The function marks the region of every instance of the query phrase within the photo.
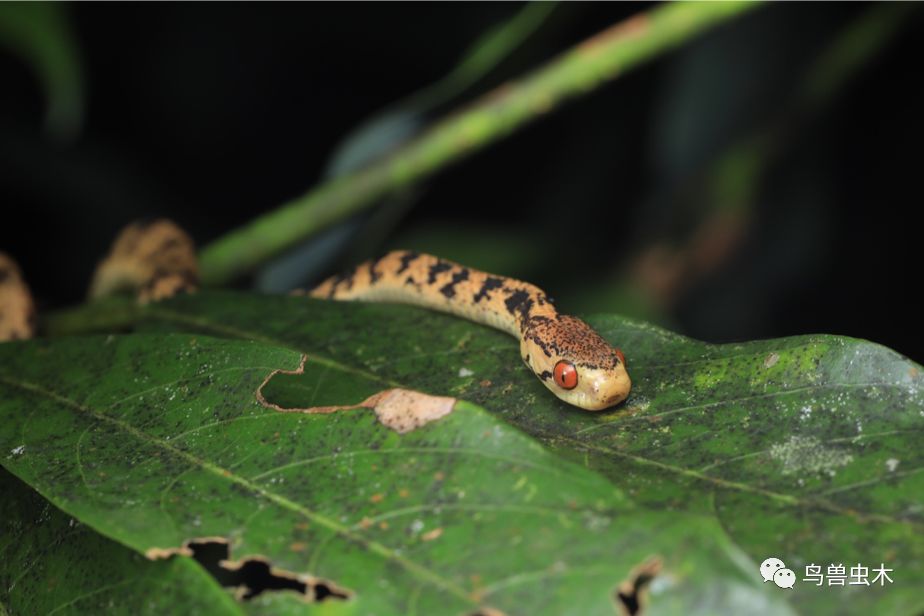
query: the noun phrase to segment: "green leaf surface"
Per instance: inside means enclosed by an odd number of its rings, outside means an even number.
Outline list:
[[[761,605],[770,613],[788,613],[784,602],[753,578],[750,563],[709,516],[643,511],[600,474],[563,460],[479,406],[460,402],[449,416],[402,436],[382,426],[371,411],[359,410],[320,415],[278,412],[260,405],[254,393],[273,369],[295,369],[301,354],[262,342],[225,340],[201,335],[141,335],[39,340],[0,346],[0,447],[2,464],[69,514],[140,553],[175,548],[194,538],[223,537],[230,542],[232,560],[260,556],[282,571],[327,579],[351,596],[311,605],[293,591],[267,592],[242,605],[253,613],[468,614],[490,606],[511,614],[612,614],[617,589],[637,565],[659,555],[665,568],[652,592],[661,598],[662,613],[711,613]],[[379,377],[358,367],[310,357],[304,374],[280,380],[278,395],[310,394],[309,404],[358,401]]]
[[[519,361],[516,339],[453,317],[404,306],[334,303],[299,298],[204,294],[180,299],[148,310],[149,327],[259,340],[299,350],[318,362],[334,362],[359,370],[386,385],[401,384],[435,394],[453,395],[476,403],[536,439],[560,457],[594,469],[642,507],[655,512],[686,512],[710,516],[757,564],[769,557],[781,558],[801,579],[785,596],[803,613],[867,613],[920,614],[924,604],[924,537],[924,454],[918,445],[924,429],[924,377],[918,365],[880,345],[843,337],[820,335],[712,346],[612,314],[587,318],[602,335],[624,350],[634,385],[627,403],[604,413],[588,413],[569,407],[552,396]],[[894,583],[883,586],[818,586],[802,581],[807,564],[880,567],[892,568]]]
[[[220,588],[209,575],[190,559],[175,559],[164,562],[150,562],[137,553],[103,537],[51,505],[38,494],[6,471],[0,469],[0,573],[0,614],[106,614],[171,613],[230,615],[244,613],[229,594]]]
[[[137,551],[177,546],[192,537],[221,536],[230,539],[233,559],[262,554],[282,570],[325,578],[352,592],[351,599],[308,605],[292,592],[265,593],[243,606],[258,613],[300,613],[319,609],[353,613],[471,613],[488,605],[512,614],[612,614],[615,590],[637,564],[660,555],[665,567],[651,584],[649,614],[732,613],[919,613],[924,608],[922,518],[922,456],[916,444],[924,423],[920,367],[885,348],[863,341],[821,335],[714,347],[611,315],[588,320],[625,351],[635,387],[626,404],[604,413],[587,413],[561,404],[522,366],[513,337],[458,319],[404,306],[353,304],[227,293],[205,293],[148,307],[140,327],[155,334],[36,341],[0,346],[0,453],[0,462],[64,510]],[[403,436],[386,429],[365,409],[317,415],[273,412],[255,401],[255,390],[273,369],[295,369],[303,352],[309,357],[303,375],[276,375],[263,392],[276,404],[299,406],[357,403],[374,391],[398,385],[464,399],[449,416]],[[816,586],[800,580],[810,563],[891,567],[894,582],[883,586]],[[770,556],[782,559],[800,578],[792,591],[761,582],[757,565]]]

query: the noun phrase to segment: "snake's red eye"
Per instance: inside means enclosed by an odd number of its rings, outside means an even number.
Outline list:
[[[578,382],[578,377],[577,372],[574,366],[571,362],[565,360],[561,360],[554,366],[554,379],[557,384],[564,389],[569,390],[575,388]]]
[[[627,367],[626,361],[624,355],[620,349],[616,348],[615,352],[620,362],[624,367],[624,368],[628,368]]]

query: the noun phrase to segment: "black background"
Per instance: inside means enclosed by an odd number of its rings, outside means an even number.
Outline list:
[[[749,226],[734,253],[654,310],[633,311],[695,337],[716,342],[817,332],[845,334],[884,343],[920,362],[924,359],[918,299],[924,91],[920,70],[924,41],[921,11],[914,11],[894,37],[820,111],[797,121],[782,112],[814,57],[847,25],[875,7],[820,3],[767,5],[713,31],[542,118],[506,140],[440,172],[415,190],[413,206],[386,239],[366,247],[372,253],[433,229],[486,238],[478,251],[515,251],[528,245],[530,260],[502,273],[525,277],[549,290],[570,310],[631,311],[609,300],[586,300],[588,289],[619,284],[632,254],[657,241],[687,234],[701,204],[685,202],[685,192],[730,145],[759,130],[785,135],[756,188]],[[447,73],[481,34],[514,15],[522,5],[493,3],[439,4],[81,4],[61,5],[75,34],[87,99],[83,127],[73,140],[56,140],[43,131],[44,94],[30,65],[12,52],[0,52],[0,204],[0,248],[17,258],[43,310],[81,301],[94,265],[123,224],[142,216],[163,215],[178,221],[203,244],[317,185],[341,140],[363,121]],[[596,32],[649,6],[617,3],[559,5],[538,32],[461,97],[416,118],[427,122],[544,62]]]

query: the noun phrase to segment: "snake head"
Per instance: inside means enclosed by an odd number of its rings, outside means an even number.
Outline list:
[[[622,402],[628,396],[631,386],[631,381],[627,372],[625,359],[621,351],[611,345],[582,320],[566,315],[555,315],[554,317],[540,316],[530,318],[525,324],[521,338],[521,353],[526,363],[546,386],[558,397],[568,403],[590,411],[602,410]]]

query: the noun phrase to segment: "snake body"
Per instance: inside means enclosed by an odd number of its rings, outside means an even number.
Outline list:
[[[448,313],[505,331],[519,339],[522,359],[544,385],[563,401],[587,410],[601,410],[622,402],[628,395],[631,385],[622,351],[614,347],[582,320],[558,312],[546,293],[532,284],[475,270],[431,255],[409,251],[393,251],[378,259],[370,260],[345,273],[327,279],[310,292],[311,297],[330,299],[413,304]]]
[[[154,219],[134,222],[122,229],[112,246],[109,255],[97,267],[90,289],[90,297],[95,298],[128,292],[137,296],[139,302],[144,303],[161,300],[182,292],[193,292],[198,285],[198,266],[194,243],[190,236],[172,221],[165,219]]]

